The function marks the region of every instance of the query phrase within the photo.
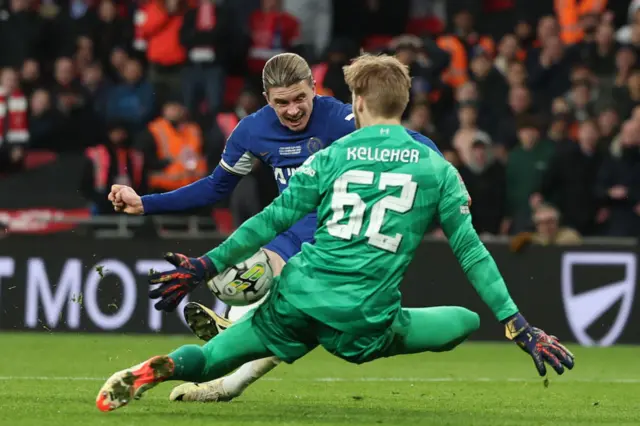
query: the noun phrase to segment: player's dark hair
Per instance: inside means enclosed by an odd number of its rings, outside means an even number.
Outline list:
[[[357,96],[362,96],[371,114],[386,118],[394,118],[402,115],[409,101],[409,92],[411,85],[411,80],[408,67],[394,57],[386,55],[376,55],[364,54],[355,59],[351,64],[343,68],[346,82],[352,92]]]
[[[298,55],[293,53],[284,53],[275,56],[268,60],[263,69],[262,76],[263,89],[266,93],[270,88],[281,87],[287,87],[305,80],[311,85],[313,84],[312,72],[308,64],[305,59]]]

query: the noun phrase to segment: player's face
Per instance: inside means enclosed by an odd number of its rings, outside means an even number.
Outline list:
[[[265,96],[269,104],[275,111],[281,123],[292,131],[301,131],[305,129],[307,125],[313,109],[313,99],[315,95],[315,85],[311,86],[308,81],[302,81],[291,86],[279,88],[271,88]]]

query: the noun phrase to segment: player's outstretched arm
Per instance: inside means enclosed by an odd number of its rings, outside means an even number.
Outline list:
[[[217,166],[213,173],[191,184],[170,192],[142,196],[141,199],[144,214],[149,215],[173,212],[185,211],[214,204],[230,195],[242,177],[228,171],[221,166]]]
[[[173,191],[165,193],[148,195],[141,197],[134,193],[132,200],[135,204],[135,208],[131,207],[115,194],[110,194],[109,199],[113,202],[116,210],[132,214],[143,214],[150,215],[171,212],[185,211],[214,204],[230,195],[242,177],[250,172],[252,167],[254,158],[247,146],[252,139],[250,130],[253,124],[247,117],[238,124],[228,139],[219,165],[212,174],[191,184]]]
[[[514,341],[531,356],[538,372],[542,376],[546,375],[546,362],[559,374],[564,373],[564,367],[573,368],[574,356],[554,336],[550,336],[540,329],[531,326],[519,312],[509,293],[505,283],[492,257],[480,240],[472,224],[469,209],[469,195],[458,173],[453,166],[449,165],[441,185],[441,194],[438,208],[441,225],[450,245],[464,272],[482,299],[490,308],[498,320],[504,324],[506,337]]]

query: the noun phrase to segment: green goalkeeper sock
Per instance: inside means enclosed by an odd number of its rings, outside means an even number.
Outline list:
[[[180,347],[169,355],[175,365],[174,373],[169,380],[180,380],[200,383],[210,381],[228,374],[245,363],[254,360],[273,356],[259,338],[252,327],[250,318],[236,323],[201,347],[196,345],[188,345]]]
[[[410,323],[407,334],[398,342],[390,348],[392,354],[410,354],[428,351],[439,352],[451,350],[468,338],[470,334],[479,329],[479,315],[465,308],[453,306],[442,306],[438,307],[411,309],[402,309],[410,317]]]
[[[200,377],[206,363],[206,358],[201,346],[195,345],[184,345],[169,354],[169,357],[174,361],[174,372],[170,380],[196,381]]]

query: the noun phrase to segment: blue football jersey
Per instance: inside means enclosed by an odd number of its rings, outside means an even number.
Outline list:
[[[307,126],[303,131],[295,132],[282,125],[272,107],[266,106],[255,113],[242,119],[228,139],[220,165],[231,173],[245,175],[251,171],[253,161],[257,158],[272,168],[280,192],[286,188],[289,179],[295,171],[309,156],[326,147],[336,140],[354,131],[355,123],[350,105],[344,104],[331,97],[315,96],[313,103],[313,110]]]
[[[243,176],[250,172],[254,161],[257,158],[272,168],[280,193],[287,187],[289,179],[295,171],[309,156],[355,130],[355,120],[351,105],[342,103],[334,98],[319,95],[314,98],[314,105],[308,125],[304,131],[294,132],[280,123],[273,108],[266,106],[255,113],[242,119],[228,139],[220,164],[223,168],[232,173]],[[436,146],[430,139],[415,131],[406,130],[414,139],[423,143],[442,155]]]

